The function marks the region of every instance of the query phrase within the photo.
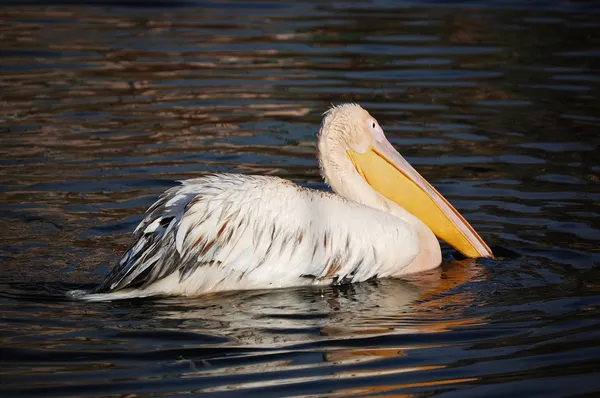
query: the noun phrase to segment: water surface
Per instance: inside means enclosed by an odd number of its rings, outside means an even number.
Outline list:
[[[63,2],[61,7],[47,1],[2,8],[0,66],[0,294],[3,396],[171,396],[194,393],[254,396],[509,396],[590,396],[600,392],[600,188],[599,181],[600,9],[592,2],[337,2],[122,2]],[[148,206],[175,181],[217,171],[277,175],[315,189],[327,189],[318,174],[314,142],[321,116],[331,103],[358,102],[375,115],[401,153],[464,214],[499,256],[496,260],[465,260],[446,247],[441,269],[402,280],[382,280],[347,286],[217,294],[199,298],[158,298],[87,304],[65,298],[68,289],[93,287],[128,246],[131,232]]]

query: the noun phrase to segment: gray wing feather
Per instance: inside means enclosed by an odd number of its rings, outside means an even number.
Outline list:
[[[244,178],[237,178],[232,175],[219,176],[208,176],[196,179],[184,181],[183,185],[169,189],[147,210],[147,215],[133,233],[133,242],[121,259],[112,269],[102,282],[93,292],[98,293],[104,293],[117,291],[126,288],[137,288],[142,289],[178,270],[181,270],[181,278],[185,279],[194,269],[211,261],[200,262],[197,253],[204,254],[216,242],[197,242],[194,252],[183,253],[177,248],[176,241],[181,221],[194,203],[209,200],[219,193],[234,186],[244,183]],[[206,218],[206,214],[198,220],[197,224],[201,224]]]

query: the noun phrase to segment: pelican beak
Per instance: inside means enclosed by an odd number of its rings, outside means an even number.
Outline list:
[[[394,148],[384,137],[379,140],[374,140],[370,148],[364,153],[348,151],[349,156],[359,174],[364,178],[371,187],[390,200],[396,203],[418,218],[428,226],[438,238],[446,242],[467,257],[493,257],[493,253],[483,240],[472,227],[450,203],[411,166]]]

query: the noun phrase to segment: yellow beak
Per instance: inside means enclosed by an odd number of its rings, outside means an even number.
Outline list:
[[[364,153],[348,151],[349,156],[358,172],[367,182],[371,187],[390,200],[396,203],[425,223],[434,233],[437,237],[450,245],[467,257],[493,257],[493,253],[483,240],[472,227],[448,201],[415,170],[393,147],[386,139],[380,141],[374,140],[372,146]]]

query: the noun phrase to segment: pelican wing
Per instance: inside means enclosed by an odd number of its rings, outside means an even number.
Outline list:
[[[306,189],[280,178],[231,174],[220,174],[184,181],[182,185],[166,191],[148,211],[147,215],[134,232],[133,244],[94,293],[104,293],[133,288],[143,290],[168,277],[172,286],[162,288],[162,292],[180,294],[210,291],[223,284],[235,288],[261,288],[287,286],[306,283],[330,283],[343,280],[360,281],[376,276],[389,276],[410,263],[418,253],[419,247],[417,236],[409,225],[397,219],[390,222],[390,215],[346,200],[331,194]]]

